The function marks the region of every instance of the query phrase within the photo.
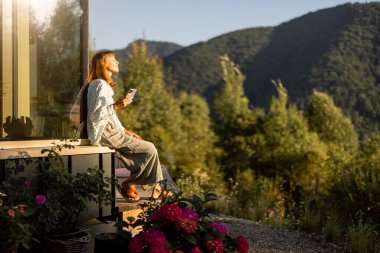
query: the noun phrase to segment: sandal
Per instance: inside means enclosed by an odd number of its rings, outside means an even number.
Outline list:
[[[124,197],[127,202],[137,202],[141,199],[140,198],[137,191],[136,186],[125,181],[125,182],[122,183],[122,187],[123,191],[121,193],[123,197]]]
[[[172,196],[173,194],[172,192],[167,190],[163,190],[159,183],[157,183],[152,187],[152,191],[150,199],[153,200],[158,200]]]

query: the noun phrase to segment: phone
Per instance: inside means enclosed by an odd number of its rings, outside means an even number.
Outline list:
[[[132,88],[131,90],[130,88],[126,96],[133,99],[133,97],[134,97],[137,90],[138,89]]]

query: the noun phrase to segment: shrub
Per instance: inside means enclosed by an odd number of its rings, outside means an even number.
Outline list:
[[[121,224],[130,229],[138,226],[142,226],[142,231],[134,237],[131,236],[131,231],[121,231],[129,241],[129,251],[134,253],[153,252],[214,252],[227,253],[229,252],[248,253],[249,249],[249,245],[245,237],[241,236],[234,238],[230,236],[227,227],[221,224],[213,222],[208,213],[213,210],[205,206],[208,202],[216,200],[216,196],[212,193],[205,193],[203,200],[195,195],[190,199],[183,198],[179,195],[163,199],[161,203],[150,203],[143,205],[143,212],[139,215],[137,220],[130,219],[130,222],[124,222]]]

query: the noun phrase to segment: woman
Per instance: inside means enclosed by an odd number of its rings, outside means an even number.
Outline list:
[[[130,177],[122,183],[122,193],[125,198],[130,201],[138,201],[139,197],[136,190],[135,184],[148,185],[154,185],[152,193],[152,198],[158,198],[161,193],[161,189],[158,183],[163,177],[158,155],[155,146],[150,142],[145,141],[137,134],[127,130],[123,127],[118,118],[115,111],[123,109],[132,102],[132,98],[125,96],[114,102],[113,97],[114,93],[113,88],[115,85],[112,75],[119,72],[119,63],[115,58],[114,52],[109,51],[97,53],[92,59],[88,80],[87,103],[87,127],[88,137],[93,145],[104,145],[117,150],[117,155],[131,172]]]

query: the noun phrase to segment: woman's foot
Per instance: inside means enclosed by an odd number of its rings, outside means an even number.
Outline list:
[[[158,200],[160,199],[169,197],[173,195],[174,194],[170,191],[162,189],[162,188],[159,183],[156,183],[152,188],[151,200]]]
[[[140,197],[139,196],[135,185],[127,182],[123,182],[122,185],[123,190],[122,194],[125,199],[130,202],[135,202],[139,201]]]

